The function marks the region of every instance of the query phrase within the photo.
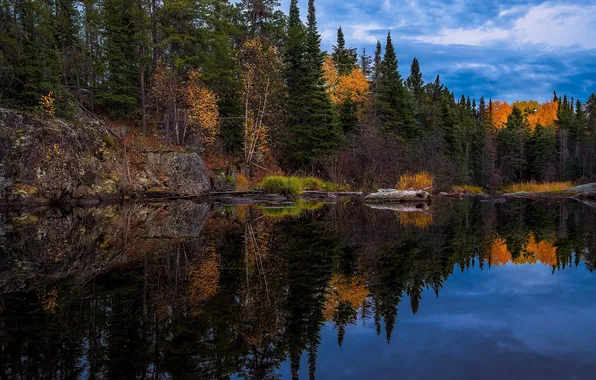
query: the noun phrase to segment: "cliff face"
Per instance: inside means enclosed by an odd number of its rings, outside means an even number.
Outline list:
[[[12,204],[43,203],[84,199],[104,200],[118,197],[122,194],[135,197],[158,193],[166,193],[176,195],[200,195],[210,190],[211,184],[209,175],[201,157],[195,152],[167,149],[162,146],[154,146],[150,149],[133,144],[129,147],[121,140],[110,134],[101,122],[88,118],[75,123],[52,119],[42,119],[29,114],[0,108],[0,202]]]

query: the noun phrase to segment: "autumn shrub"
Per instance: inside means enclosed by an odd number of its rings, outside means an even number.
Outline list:
[[[244,191],[249,190],[250,186],[248,179],[242,174],[238,174],[237,178],[236,179],[236,184],[235,186],[237,191]]]
[[[287,196],[291,196],[299,194],[302,192],[302,186],[301,179],[297,177],[275,176],[269,176],[264,179],[258,187],[266,193],[286,195]]]
[[[466,185],[455,185],[457,186],[453,186],[452,190],[454,193],[473,194],[478,194],[476,195],[484,194],[484,192],[482,188],[478,186]]]
[[[418,173],[414,175],[407,174],[401,175],[398,185],[396,187],[397,190],[419,190],[428,189],[433,186],[433,177],[427,172],[423,171]]]
[[[574,185],[569,181],[565,182],[552,182],[548,183],[526,182],[515,184],[508,185],[503,188],[503,192],[507,193],[524,192],[530,192],[534,193],[545,192],[558,192],[566,190],[572,187]]]

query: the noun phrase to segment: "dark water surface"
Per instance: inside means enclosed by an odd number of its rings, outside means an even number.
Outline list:
[[[373,209],[355,202],[328,205],[303,202],[290,207],[224,206],[180,202],[1,214],[0,219],[0,379],[217,379],[222,378],[419,379],[593,379],[596,372],[596,210],[576,201],[557,203],[510,201],[499,205],[475,200],[451,201],[435,201],[427,211],[411,213]]]

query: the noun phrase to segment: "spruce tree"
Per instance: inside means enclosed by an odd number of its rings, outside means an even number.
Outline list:
[[[342,30],[340,26],[337,32],[337,44],[333,47],[333,51],[332,55],[335,66],[340,76],[342,76],[350,74],[357,62],[357,55],[354,49],[346,48],[344,35]]]
[[[360,57],[360,69],[364,76],[368,78],[369,78],[372,72],[372,61],[371,57],[367,54],[366,49],[367,48],[362,48],[362,53]]]
[[[529,160],[528,158],[529,164],[530,175],[532,179],[540,181],[548,181],[554,179],[556,165],[555,161],[556,157],[556,137],[555,130],[551,127],[544,127],[539,124],[534,129],[534,131],[529,141]]]
[[[412,106],[414,114],[418,122],[423,123],[426,118],[425,118],[423,110],[424,104],[424,96],[423,89],[424,83],[417,58],[414,58],[411,65],[410,74],[406,80],[406,87],[409,92],[410,97],[412,101]]]
[[[398,70],[398,60],[392,42],[390,33],[388,33],[384,57],[380,66],[378,82],[375,89],[377,93],[377,113],[380,123],[381,129],[388,133],[401,136],[409,139],[421,136],[423,130],[413,121],[412,112],[409,102],[407,100],[407,94]]]
[[[339,144],[339,135],[338,126],[332,104],[325,89],[325,81],[322,70],[324,56],[320,49],[320,36],[317,28],[314,1],[309,1],[308,22],[306,29],[299,19],[299,11],[296,0],[292,0],[290,6],[290,13],[285,57],[286,61],[285,76],[288,95],[287,107],[288,111],[288,126],[290,133],[286,141],[291,152],[289,167],[295,169],[310,165],[320,164],[325,155],[331,152]]]
[[[137,106],[139,89],[138,76],[139,53],[135,46],[131,48],[131,39],[137,32],[134,15],[135,11],[135,5],[133,0],[105,0],[104,5],[105,49],[104,58],[106,65],[107,76],[97,99],[111,116],[130,116]]]

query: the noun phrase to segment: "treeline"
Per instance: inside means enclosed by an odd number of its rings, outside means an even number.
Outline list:
[[[510,181],[591,180],[596,179],[596,94],[592,94],[585,103],[563,96],[542,105],[532,101],[509,104],[483,99],[457,98],[439,79],[425,83],[417,58],[413,60],[408,78],[400,76],[397,55],[389,34],[384,47],[378,42],[373,55],[348,47],[340,27],[332,54],[321,51],[314,0],[308,2],[306,25],[301,20],[297,0],[292,0],[288,16],[278,9],[277,0],[243,0],[234,4],[218,0],[46,0],[42,1],[0,0],[0,102],[8,106],[37,108],[62,117],[74,117],[77,104],[92,112],[116,119],[126,118],[137,121],[141,131],[163,137],[166,143],[189,144],[198,141],[214,154],[231,154],[251,167],[281,168],[287,172],[314,173],[357,188],[394,185],[402,172],[430,170],[440,188],[463,183],[495,188]]]

